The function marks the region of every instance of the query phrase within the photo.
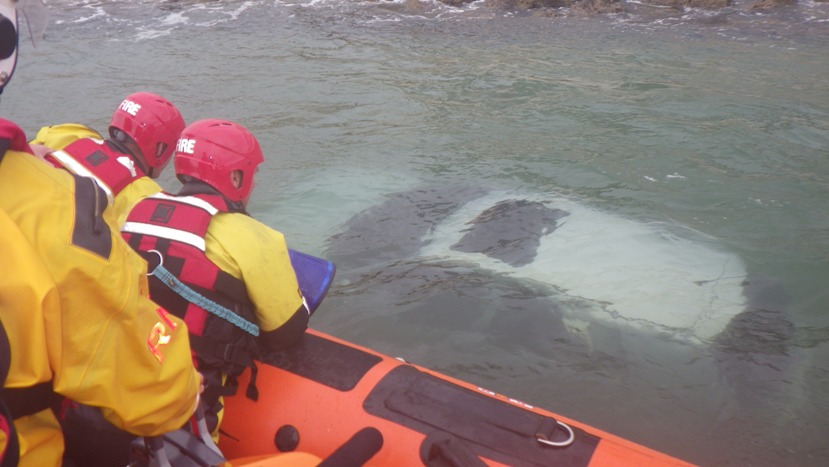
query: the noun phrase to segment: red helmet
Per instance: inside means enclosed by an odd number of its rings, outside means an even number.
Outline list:
[[[210,185],[231,201],[241,202],[245,207],[254,185],[253,177],[258,165],[264,161],[260,145],[256,139],[247,129],[233,122],[216,119],[204,119],[192,123],[182,131],[176,147],[174,159],[174,167],[179,180],[186,182],[185,176],[193,177]],[[238,188],[232,179],[232,174],[236,171],[240,171],[241,178]]]
[[[120,130],[130,137],[140,148],[144,159],[149,167],[156,175],[160,173],[169,161],[174,149],[177,138],[186,125],[180,112],[172,103],[160,96],[149,92],[137,92],[126,97],[117,108],[113,114],[110,125],[110,134],[116,129]]]

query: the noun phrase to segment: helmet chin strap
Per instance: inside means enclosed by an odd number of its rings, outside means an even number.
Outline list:
[[[145,166],[148,168],[144,171],[147,176],[148,176],[153,179],[157,178],[158,175],[155,173],[156,169],[155,167],[149,167],[141,157],[135,156],[134,158],[139,164],[140,165]]]
[[[242,213],[247,215],[251,215],[246,211],[246,206],[244,201],[229,201],[228,199],[228,203],[232,206],[233,206],[233,211],[236,212]]]

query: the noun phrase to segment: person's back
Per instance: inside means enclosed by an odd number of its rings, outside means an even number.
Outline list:
[[[101,139],[90,136],[81,136],[91,131],[86,126],[75,124],[64,124],[41,128],[33,142],[46,146],[53,145],[53,150],[43,157],[58,167],[62,167],[75,174],[93,178],[106,191],[112,202],[120,225],[131,208],[142,198],[161,191],[161,187],[155,182],[169,162],[178,135],[186,125],[176,106],[157,94],[146,92],[136,92],[128,96],[121,102],[113,113],[109,127],[109,138]]]
[[[121,239],[102,190],[91,179],[76,177],[56,169],[34,157],[22,130],[15,124],[0,117],[0,303],[0,318],[8,338],[9,370],[0,391],[0,398],[9,410],[17,435],[13,440],[0,435],[0,454],[17,443],[21,466],[60,466],[63,448],[62,432],[51,409],[54,393],[97,407],[111,423],[140,436],[154,436],[178,428],[189,419],[198,401],[200,377],[193,367],[184,323],[164,311],[147,298],[146,266]],[[13,73],[17,57],[17,21],[16,2],[0,0],[0,94]]]
[[[28,267],[22,270],[20,264],[3,265],[0,311],[12,344],[11,370],[4,385],[3,400],[27,401],[29,413],[15,414],[15,423],[21,438],[21,458],[23,465],[53,465],[60,462],[60,430],[51,409],[51,391],[85,404],[101,407],[106,418],[116,426],[139,435],[154,435],[177,428],[191,416],[200,381],[189,360],[189,344],[183,337],[185,326],[147,298],[147,283],[142,278],[146,267],[119,238],[103,192],[88,178],[75,177],[51,167],[27,153],[24,134],[13,123],[0,119],[0,147],[4,149],[0,165],[0,207],[14,227],[3,226],[3,262],[7,261],[6,250],[26,253]],[[21,402],[8,404],[21,408]]]
[[[129,244],[148,260],[152,274],[150,285],[153,299],[187,322],[193,348],[197,353],[200,371],[205,375],[206,385],[204,396],[211,430],[215,433],[221,407],[220,396],[234,390],[233,386],[222,388],[226,375],[234,376],[252,363],[258,344],[277,349],[293,344],[301,337],[307,327],[309,314],[299,289],[283,235],[250,217],[245,210],[253,185],[253,177],[257,167],[263,160],[258,142],[246,129],[234,123],[220,120],[201,120],[190,125],[181,134],[174,157],[175,172],[184,185],[177,195],[162,193],[141,200],[130,213],[121,230]]]

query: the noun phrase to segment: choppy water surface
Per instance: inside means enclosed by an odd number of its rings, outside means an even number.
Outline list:
[[[494,11],[477,4],[459,10],[431,3],[231,1],[215,2],[54,1],[48,35],[36,50],[24,42],[16,76],[2,98],[2,116],[18,121],[31,136],[42,125],[75,120],[103,129],[114,106],[129,92],[149,88],[177,102],[188,121],[213,116],[237,120],[257,133],[267,154],[252,201],[251,212],[285,233],[292,247],[338,260],[338,282],[312,322],[319,329],[552,410],[701,465],[822,465],[828,462],[829,294],[825,285],[829,276],[829,4],[806,2],[772,11],[751,12],[739,5],[718,12],[690,11],[655,17],[634,14],[550,18]],[[531,264],[518,267],[449,248],[467,219],[503,199],[529,200],[569,209],[571,222],[543,238]],[[678,299],[691,282],[707,287],[704,304]],[[418,198],[416,204],[384,210],[385,202]],[[694,270],[707,279],[682,282],[681,272]],[[445,202],[458,208],[449,216],[439,211]],[[416,195],[423,185],[441,196]],[[360,231],[348,220],[362,212]],[[523,221],[512,219],[502,227],[508,231]],[[174,178],[166,176],[164,186],[176,190]],[[745,279],[757,286],[742,295]],[[342,235],[363,232],[345,243]],[[394,217],[411,214],[412,223]]]

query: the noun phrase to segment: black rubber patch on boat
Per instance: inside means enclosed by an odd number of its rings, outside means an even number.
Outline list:
[[[365,400],[363,406],[368,413],[391,421],[428,435],[440,431],[451,434],[477,455],[508,465],[529,465],[548,466],[552,465],[587,466],[599,442],[599,438],[575,427],[570,427],[574,433],[574,441],[566,447],[545,446],[536,441],[536,433],[545,433],[553,441],[564,441],[570,434],[551,418],[529,411],[428,374],[408,365],[401,365],[388,373],[375,387]],[[550,427],[560,427],[551,433]]]
[[[352,390],[370,369],[382,361],[381,357],[366,352],[313,334],[305,333],[299,342],[282,351],[263,353],[261,361],[326,386],[342,391]]]

